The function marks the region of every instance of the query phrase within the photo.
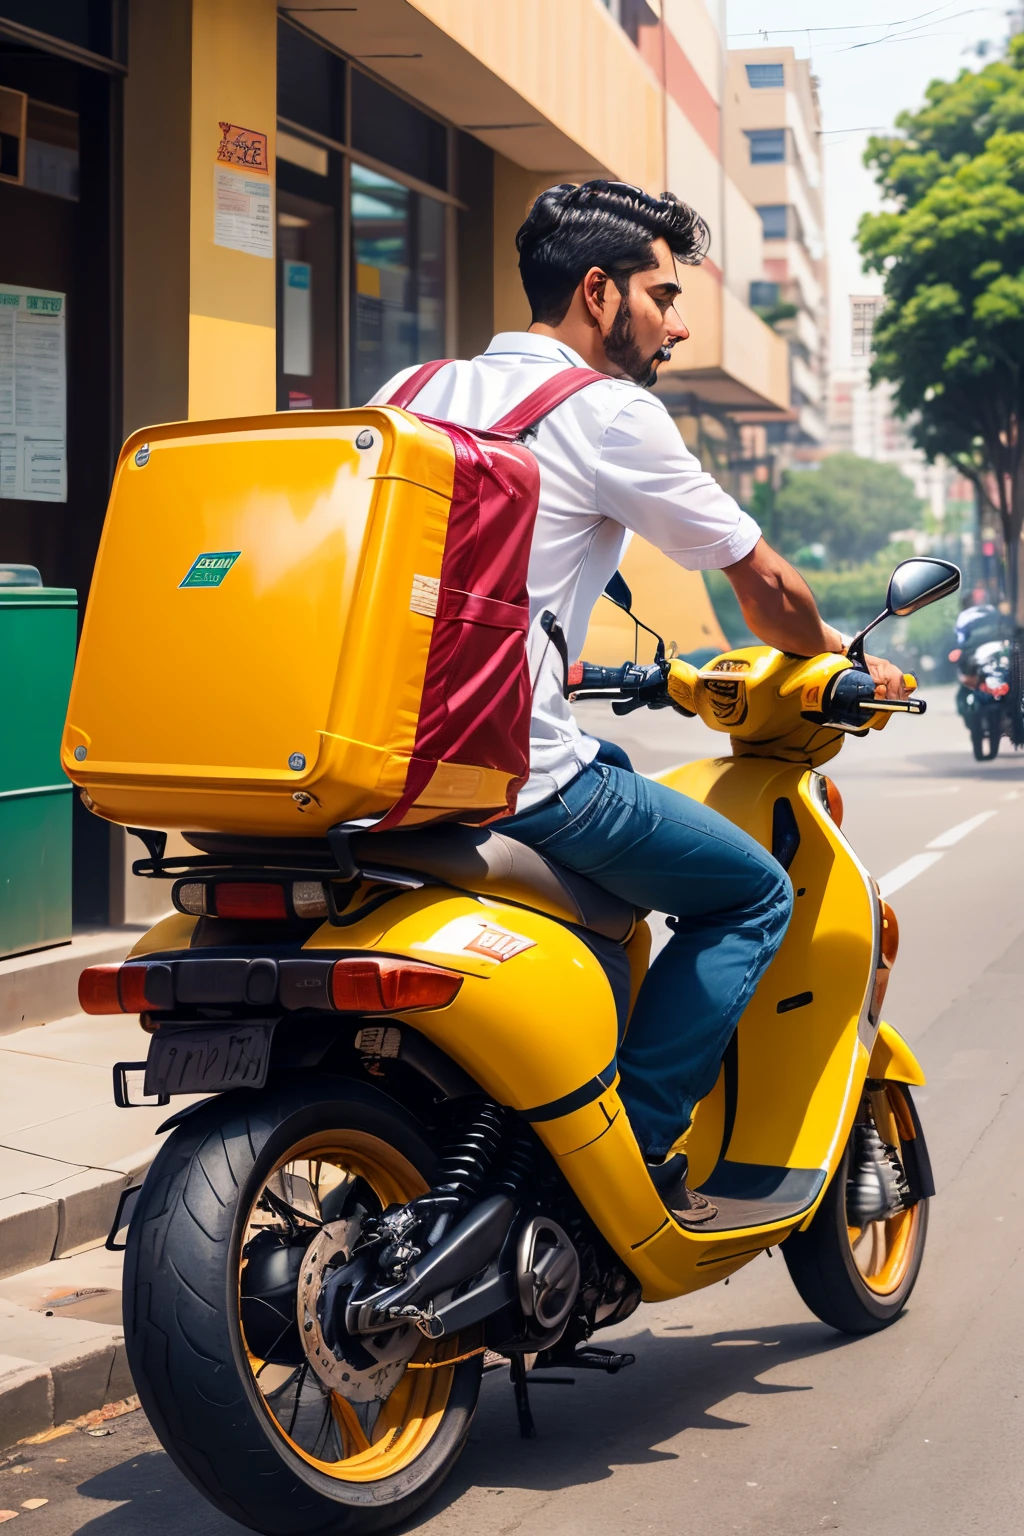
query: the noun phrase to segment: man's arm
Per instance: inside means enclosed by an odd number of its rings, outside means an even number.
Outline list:
[[[765,643],[790,654],[812,656],[827,652],[840,652],[845,648],[839,632],[823,622],[807,584],[796,570],[761,538],[750,553],[724,570],[738,599],[745,622],[752,632]],[[902,674],[891,662],[870,656],[866,660],[880,696],[895,698],[908,697]]]

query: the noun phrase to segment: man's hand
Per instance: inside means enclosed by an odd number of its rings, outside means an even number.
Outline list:
[[[842,651],[844,647],[840,634],[822,621],[809,588],[797,571],[762,538],[748,556],[724,570],[739,600],[744,619],[751,631],[765,643],[791,654],[806,656]],[[902,672],[893,664],[881,658],[866,656],[865,661],[876,686],[876,697],[902,700],[909,696]]]
[[[902,671],[892,663],[884,659],[865,654],[865,662],[875,685],[875,697],[881,699],[904,700],[909,697],[911,690],[907,687]]]

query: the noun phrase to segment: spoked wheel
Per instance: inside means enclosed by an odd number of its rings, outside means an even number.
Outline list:
[[[905,1089],[894,1083],[869,1084],[840,1166],[808,1230],[792,1234],[781,1247],[791,1275],[804,1302],[823,1321],[841,1331],[856,1334],[878,1331],[895,1321],[908,1301],[922,1262],[928,1219],[928,1199],[915,1199],[905,1172],[927,1161],[926,1149],[908,1144],[924,1140],[912,1114]]]
[[[126,1258],[125,1321],[129,1360],[142,1403],[166,1449],[194,1484],[224,1513],[269,1536],[331,1531],[353,1536],[379,1531],[407,1518],[442,1482],[462,1449],[478,1396],[483,1354],[477,1339],[426,1340],[411,1324],[368,1338],[347,1336],[331,1350],[324,1338],[318,1288],[334,1266],[347,1260],[367,1219],[426,1190],[434,1154],[396,1104],[366,1087],[341,1081],[303,1079],[272,1091],[226,1096],[195,1113],[173,1135],[152,1167],[133,1219]]]

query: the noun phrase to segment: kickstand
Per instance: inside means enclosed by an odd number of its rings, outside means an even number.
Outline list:
[[[513,1385],[521,1439],[536,1439],[536,1429],[530,1405],[525,1361],[521,1353],[513,1353],[510,1362],[510,1379]]]

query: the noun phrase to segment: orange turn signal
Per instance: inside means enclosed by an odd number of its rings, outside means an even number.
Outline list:
[[[347,1012],[387,1012],[444,1007],[452,1002],[460,990],[463,979],[461,975],[435,966],[391,958],[360,958],[345,958],[336,962],[331,973],[331,995],[335,1009]]]
[[[887,969],[891,969],[896,959],[899,945],[899,927],[894,911],[885,900],[880,900],[881,934],[881,953],[883,963]]]
[[[835,783],[828,776],[820,775],[820,785],[823,802],[828,813],[836,825],[841,827],[844,814],[844,806],[841,794]]]
[[[148,1007],[145,996],[146,964],[129,964],[120,965],[111,964],[89,967],[80,974],[78,989],[80,1006],[85,1013],[95,1015],[123,1013],[140,1013]]]

